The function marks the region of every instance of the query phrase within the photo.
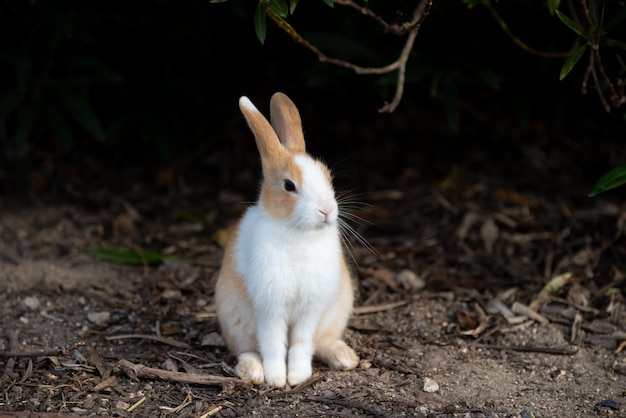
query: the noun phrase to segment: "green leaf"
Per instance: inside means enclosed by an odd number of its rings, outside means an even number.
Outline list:
[[[606,289],[603,294],[608,297],[614,295],[621,295],[622,293],[622,291],[617,287],[611,287],[607,289]]]
[[[595,196],[603,192],[614,188],[626,183],[626,165],[622,165],[611,170],[598,180],[594,186],[589,194],[589,198]]]
[[[554,277],[547,283],[537,295],[536,298],[540,298],[548,296],[555,293],[566,285],[572,281],[573,276],[571,272],[565,272]]]
[[[330,7],[333,8],[334,6],[334,0],[323,0],[325,4],[326,4]]]
[[[284,0],[266,0],[266,3],[269,8],[276,14],[285,19],[288,15],[288,11],[289,11],[287,4]]]
[[[97,247],[95,248],[87,249],[86,253],[97,259],[114,263],[132,265],[142,265],[146,264],[151,265],[162,263],[164,261],[171,261],[184,262],[193,265],[203,264],[193,259],[187,259],[177,256],[144,249],[136,249],[108,247]]]
[[[50,128],[53,135],[61,145],[65,152],[69,152],[73,145],[73,141],[71,132],[71,128],[65,116],[61,113],[55,105],[46,105],[44,109],[47,118],[50,123]]]
[[[608,45],[613,46],[615,46],[626,50],[626,43],[615,39],[607,39],[606,41]]]
[[[256,8],[254,18],[254,23],[256,35],[262,45],[264,43],[266,35],[266,14],[261,2],[260,0]]]
[[[106,138],[105,134],[95,114],[87,102],[60,84],[54,84],[61,100],[73,118],[97,140],[101,142],[104,142]]]
[[[560,5],[560,0],[548,0],[547,3],[549,11],[551,15],[554,15],[555,13],[558,9]]]
[[[603,30],[607,31],[618,25],[623,22],[626,17],[626,7],[621,7],[619,11],[604,25]]]
[[[595,0],[588,0],[588,8],[591,21],[594,25],[595,27],[598,22],[597,19],[597,10]]]
[[[559,11],[557,9],[555,12],[556,14],[562,22],[580,36],[586,39],[586,35],[584,31],[572,20],[568,17]]]
[[[290,14],[293,14],[296,8],[298,3],[299,3],[299,0],[290,0]]]
[[[579,60],[587,47],[587,43],[577,48],[566,60],[563,65],[561,69],[559,80],[563,80],[571,71]]]
[[[114,263],[130,265],[141,265],[146,264],[151,265],[158,264],[167,259],[176,258],[172,256],[148,250],[135,250],[123,248],[103,247],[98,247],[96,248],[88,249],[86,253],[97,259]]]

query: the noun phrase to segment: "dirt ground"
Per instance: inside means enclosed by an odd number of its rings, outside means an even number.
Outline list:
[[[213,289],[227,227],[242,211],[247,196],[199,187],[159,191],[132,185],[118,193],[67,194],[61,199],[2,198],[0,209],[0,417],[112,416],[131,417],[339,416],[496,417],[561,417],[626,416],[626,358],[622,349],[626,336],[626,315],[623,302],[626,206],[616,193],[591,199],[585,196],[591,182],[563,181],[551,189],[540,170],[526,170],[525,184],[506,180],[506,161],[502,172],[451,166],[447,176],[424,182],[409,168],[391,181],[368,179],[371,191],[357,197],[365,204],[354,212],[368,222],[355,226],[373,247],[369,251],[352,238],[358,292],[356,306],[346,337],[361,358],[358,369],[335,372],[316,362],[314,378],[299,387],[283,389],[251,386],[231,376],[234,362],[221,339],[213,307]],[[103,259],[105,247],[136,251],[136,266]],[[526,165],[541,167],[541,154],[528,152]]]

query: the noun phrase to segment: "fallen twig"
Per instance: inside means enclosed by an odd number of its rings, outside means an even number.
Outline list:
[[[542,324],[548,324],[549,322],[547,318],[525,305],[518,302],[514,302],[511,308],[512,312],[526,317]]]
[[[377,305],[361,306],[354,308],[353,313],[356,315],[360,315],[373,313],[380,312],[393,309],[398,307],[403,306],[412,301],[406,299],[405,301],[395,302]]]
[[[127,412],[131,412],[134,410],[144,402],[147,398],[148,397],[144,396],[135,403],[133,405],[126,409]]]
[[[225,384],[237,383],[240,384],[250,384],[245,381],[238,378],[222,376],[218,376],[207,374],[176,372],[148,367],[142,364],[135,364],[129,361],[122,359],[117,364],[121,370],[125,372],[130,378],[138,380],[139,378],[154,379],[192,384],[213,385],[217,385],[221,386]]]
[[[524,346],[509,346],[497,345],[479,344],[475,344],[474,347],[488,349],[504,351],[532,352],[558,355],[573,355],[579,351],[575,349],[559,348],[544,347]]]
[[[170,345],[177,348],[189,348],[188,344],[177,340],[165,337],[158,336],[145,334],[126,334],[122,335],[111,336],[105,337],[106,340],[131,339],[146,339],[159,342],[165,344]]]
[[[172,408],[172,407],[161,406],[158,408],[165,410],[169,413],[172,414],[176,414],[180,412],[181,410],[187,406],[192,403],[194,396],[192,391],[188,390],[186,397],[181,404],[176,407]]]

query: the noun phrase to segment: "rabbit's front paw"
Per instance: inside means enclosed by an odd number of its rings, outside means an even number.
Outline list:
[[[284,360],[280,361],[268,361],[264,362],[265,376],[265,382],[271,386],[278,387],[285,387],[287,379],[286,376],[286,365]]]
[[[312,376],[312,368],[310,360],[308,362],[304,362],[293,366],[290,365],[288,375],[288,381],[291,386],[295,386],[301,384]]]
[[[238,363],[235,369],[235,374],[244,380],[250,381],[254,384],[262,384],[264,381],[264,370],[261,358],[257,353],[250,352],[246,352],[239,355]]]

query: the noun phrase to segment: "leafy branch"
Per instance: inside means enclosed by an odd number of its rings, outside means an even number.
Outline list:
[[[390,64],[380,67],[365,67],[357,65],[351,62],[331,57],[326,54],[306,40],[286,20],[287,14],[287,7],[284,0],[259,0],[255,17],[255,27],[260,41],[264,43],[265,27],[264,16],[268,17],[297,43],[315,54],[319,61],[349,69],[360,75],[371,74],[379,75],[397,71],[397,79],[395,95],[391,102],[385,104],[378,112],[385,113],[391,113],[395,111],[403,96],[407,63],[420,27],[428,15],[432,6],[432,0],[421,0],[415,9],[411,20],[407,22],[390,24],[374,12],[366,5],[362,6],[351,0],[334,0],[334,4],[352,8],[371,18],[383,27],[384,31],[399,36],[406,36],[405,43],[397,59]],[[295,8],[292,1],[291,11]]]
[[[564,79],[573,69],[587,50],[589,50],[589,61],[581,85],[582,92],[586,95],[590,79],[605,110],[609,112],[613,109],[617,109],[626,103],[626,97],[624,90],[626,67],[624,60],[619,53],[616,57],[620,68],[614,83],[607,73],[600,50],[611,46],[626,50],[626,44],[618,40],[609,38],[607,33],[626,18],[626,7],[622,7],[608,22],[604,23],[605,7],[604,1],[599,7],[594,0],[580,0],[580,7],[585,23],[586,28],[555,8],[554,12],[559,19],[579,37],[584,43],[575,50],[564,62],[560,75],[560,80]],[[572,5],[570,12],[575,16],[576,10]]]

